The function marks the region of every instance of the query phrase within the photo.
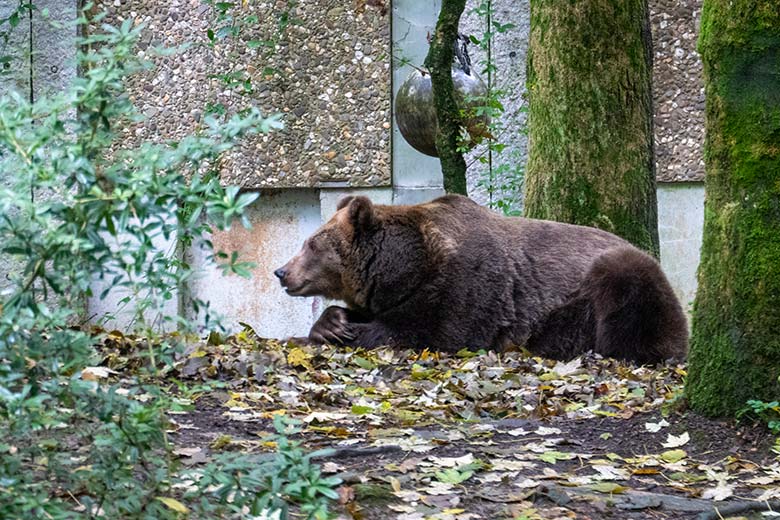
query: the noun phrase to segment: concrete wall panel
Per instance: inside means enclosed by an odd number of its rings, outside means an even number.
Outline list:
[[[204,251],[195,245],[187,253],[188,259],[201,269],[201,275],[191,283],[189,289],[191,296],[211,302],[212,310],[225,317],[224,324],[230,331],[240,329],[238,322],[248,323],[263,337],[287,337],[293,335],[305,335],[322,309],[321,298],[294,298],[286,294],[273,274],[274,270],[281,266],[299,250],[304,240],[320,226],[321,218],[319,197],[316,190],[286,190],[281,192],[265,193],[249,208],[248,216],[253,227],[247,230],[237,222],[229,231],[215,233],[211,238],[215,249],[227,252],[237,251],[241,260],[255,262],[251,280],[233,275],[223,276],[220,270],[209,262]]]
[[[35,0],[36,9],[32,21],[32,35],[34,52],[32,73],[33,77],[33,88],[35,100],[44,95],[50,95],[59,93],[66,89],[76,77],[77,72],[76,61],[76,43],[78,32],[75,22],[77,15],[77,2],[73,0]],[[48,18],[41,15],[46,9],[48,13]]]
[[[653,37],[654,59],[653,70],[654,112],[657,176],[658,180],[666,182],[683,181],[701,181],[704,177],[703,147],[704,141],[704,94],[701,59],[696,49],[702,0],[650,0]]]
[[[526,124],[525,98],[526,88],[526,60],[530,27],[530,9],[529,0],[493,0],[494,14],[493,23],[506,24],[510,23],[515,26],[502,33],[496,33],[491,51],[497,70],[491,81],[493,88],[503,93],[500,99],[504,109],[498,142],[505,144],[506,148],[499,153],[493,153],[491,157],[491,171],[496,192],[493,198],[499,198],[511,202],[512,208],[516,210],[522,209],[522,197],[523,185],[512,179],[524,176],[527,154],[528,140],[525,132]]]
[[[658,190],[658,209],[661,264],[684,308],[689,311],[695,296],[697,285],[696,277],[702,241],[704,210],[704,185],[700,183],[660,183]]]
[[[528,0],[493,0],[490,20],[484,15],[478,15],[475,10],[481,4],[480,0],[470,0],[462,18],[461,31],[481,39],[488,30],[494,31],[494,35],[489,50],[490,57],[497,70],[488,73],[484,68],[489,56],[475,44],[468,47],[475,69],[494,92],[500,93],[499,99],[505,109],[497,128],[496,137],[498,142],[507,146],[501,153],[489,152],[485,144],[478,146],[467,155],[469,196],[481,204],[486,205],[500,199],[514,201],[513,208],[519,210],[522,204],[522,185],[509,181],[512,176],[523,176],[527,154],[527,137],[524,131],[526,118],[524,97],[525,93],[526,59],[530,26],[530,8]],[[502,32],[495,31],[497,24],[514,26]],[[492,192],[488,189],[487,185],[492,186]]]
[[[9,62],[0,64],[0,96],[14,89],[29,99],[31,87],[30,30],[31,21],[26,12],[20,19],[19,23],[10,33],[9,43],[0,42],[0,56],[6,56],[10,58]],[[19,8],[19,0],[0,0],[0,18],[6,18]],[[9,24],[4,24],[2,28],[4,32],[9,30]]]
[[[11,60],[4,64],[0,64],[0,96],[6,95],[13,90],[29,100],[31,89],[30,30],[30,19],[25,17],[20,20],[19,24],[11,33],[9,42],[5,45],[0,42],[0,56],[8,56]],[[0,297],[8,290],[12,288],[11,278],[20,274],[25,266],[22,262],[6,255],[0,255]],[[8,173],[13,167],[5,167],[0,150],[0,187],[9,188],[13,186],[15,181]],[[7,18],[19,5],[18,0],[0,0],[0,18]],[[2,29],[7,29],[7,23]]]
[[[142,324],[135,320],[136,312],[136,307],[141,299],[147,297],[145,293],[133,294],[130,289],[122,287],[114,287],[103,299],[101,296],[111,280],[104,280],[96,278],[91,284],[92,296],[87,299],[86,306],[86,312],[92,322],[96,322],[108,329],[131,330],[144,326],[149,326],[158,331],[176,330],[177,324],[175,320],[169,320],[165,318],[174,318],[179,315],[179,299],[178,291],[174,290],[170,299],[166,300],[156,300],[157,306],[144,310]],[[171,236],[167,239],[161,234],[152,239],[156,252],[162,252],[168,257],[173,258],[178,257],[179,253],[177,241],[175,236]],[[114,251],[122,251],[127,249],[130,243],[129,237],[120,235],[116,239],[106,235],[107,241]],[[174,218],[171,214],[168,221]]]

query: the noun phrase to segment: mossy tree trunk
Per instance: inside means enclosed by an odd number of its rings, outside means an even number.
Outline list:
[[[467,194],[466,173],[466,164],[462,153],[457,150],[462,124],[462,118],[456,102],[452,77],[452,69],[454,48],[458,33],[459,21],[465,7],[466,0],[443,0],[436,27],[424,65],[431,72],[432,88],[438,126],[438,132],[436,138],[436,146],[443,174],[443,182],[446,193]]]
[[[641,248],[657,256],[659,252],[658,238],[651,91],[652,51],[647,0],[531,0],[531,21],[527,81],[529,96],[529,156],[526,174],[525,212],[528,216],[598,227],[619,235]]]
[[[706,99],[706,191],[704,235],[699,272],[699,286],[694,306],[692,338],[686,393],[692,408],[709,415],[730,415],[742,409],[749,399],[775,400],[780,397],[780,208],[780,9],[776,0],[704,0],[699,45],[704,64]]]

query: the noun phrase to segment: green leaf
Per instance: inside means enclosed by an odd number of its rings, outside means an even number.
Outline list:
[[[351,360],[354,364],[364,369],[369,370],[375,369],[377,365],[373,362],[365,358],[358,356],[354,356]]]
[[[671,450],[663,452],[660,456],[662,460],[668,463],[675,463],[687,457],[687,453],[681,449],[674,449],[676,450]]]
[[[355,415],[365,415],[373,412],[374,408],[369,406],[361,405],[351,405],[351,413]]]
[[[603,482],[595,484],[589,486],[590,489],[601,493],[617,494],[622,493],[628,489],[628,488],[617,484],[613,482]]]
[[[551,450],[539,455],[539,459],[545,462],[552,464],[556,463],[560,460],[570,460],[576,457],[574,454]]]
[[[442,483],[459,484],[467,480],[473,476],[474,472],[470,470],[464,471],[460,471],[456,469],[450,468],[435,473],[436,478]]]

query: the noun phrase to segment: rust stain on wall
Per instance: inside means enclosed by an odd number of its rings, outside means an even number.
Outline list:
[[[210,300],[214,309],[227,318],[226,323],[235,324],[240,321],[250,323],[260,333],[297,335],[306,333],[319,309],[320,301],[315,298],[295,298],[286,294],[273,272],[297,252],[306,237],[320,225],[319,196],[311,190],[263,191],[260,198],[247,209],[247,216],[252,225],[249,229],[243,227],[240,222],[235,222],[230,230],[214,232],[210,238],[215,250],[230,254],[234,251],[239,254],[239,260],[256,263],[251,278],[246,279],[234,274],[223,277],[219,271],[200,279],[194,291],[198,297]]]
[[[261,296],[271,294],[275,291],[281,291],[279,284],[273,274],[275,267],[270,264],[269,252],[273,249],[275,244],[279,244],[284,242],[288,233],[287,228],[272,220],[258,220],[253,223],[253,228],[248,229],[239,224],[235,225],[229,230],[215,233],[212,238],[215,249],[230,254],[234,251],[238,252],[240,261],[252,262],[256,264],[250,279],[245,279],[233,274],[227,275],[234,278],[234,282],[253,287],[249,294],[242,294],[241,300],[236,303],[242,308],[242,312],[250,315],[262,313],[264,304]]]

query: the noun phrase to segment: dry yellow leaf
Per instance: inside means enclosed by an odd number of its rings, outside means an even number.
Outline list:
[[[306,368],[311,368],[309,361],[312,356],[301,348],[297,347],[292,349],[288,352],[287,359],[288,364],[294,367],[298,366],[302,366]]]
[[[190,513],[187,507],[176,499],[168,497],[161,497],[157,496],[156,499],[166,505],[170,509],[177,512],[182,513]]]

